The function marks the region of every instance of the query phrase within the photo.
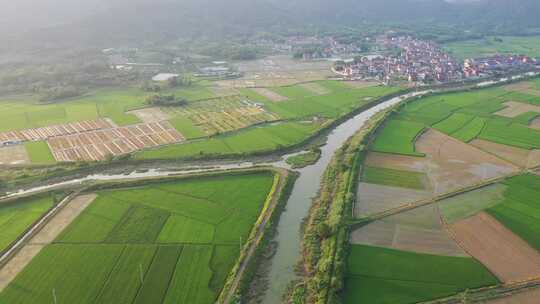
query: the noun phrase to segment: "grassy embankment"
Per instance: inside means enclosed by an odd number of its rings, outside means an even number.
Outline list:
[[[321,155],[321,153],[320,149],[316,148],[304,153],[290,157],[286,159],[286,163],[290,165],[294,169],[303,168],[310,165],[315,164],[319,159]]]

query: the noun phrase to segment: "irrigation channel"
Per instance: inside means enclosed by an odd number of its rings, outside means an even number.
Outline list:
[[[425,95],[429,90],[404,94],[384,101],[358,114],[335,127],[328,135],[325,145],[321,146],[321,158],[314,164],[298,170],[300,174],[277,226],[277,233],[273,241],[277,243],[277,249],[270,262],[268,277],[269,286],[265,293],[263,300],[263,304],[273,304],[280,303],[289,283],[297,278],[294,269],[300,257],[301,223],[306,216],[312,203],[313,198],[318,194],[323,173],[328,165],[335,152],[372,117],[377,113],[393,106],[408,98]],[[135,171],[128,174],[95,174],[80,178],[43,186],[36,187],[9,193],[4,197],[13,197],[41,192],[54,189],[64,188],[94,181],[108,181],[172,176],[193,173],[217,171],[231,169],[249,168],[258,165],[267,165],[289,169],[291,168],[282,160],[274,162],[259,164],[248,162],[243,162],[205,167],[193,167],[183,170],[167,170],[153,169],[143,172]],[[497,81],[476,85],[479,87],[509,81],[505,78]],[[299,153],[283,155],[283,159]],[[0,258],[0,262],[7,257],[5,255]],[[527,74],[523,76],[532,76]]]

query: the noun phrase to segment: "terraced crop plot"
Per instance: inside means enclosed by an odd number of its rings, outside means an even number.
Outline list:
[[[473,259],[462,257],[449,257],[415,253],[383,248],[360,245],[352,245],[349,255],[345,286],[345,303],[366,303],[375,304],[384,303],[403,304],[420,302],[451,295],[467,289],[497,284],[497,279],[479,263]]]
[[[113,128],[114,126],[108,119],[98,119],[96,120],[91,120],[51,126],[45,127],[0,133],[0,143],[5,142],[19,142],[28,141],[45,140],[49,138],[91,131]]]
[[[72,135],[56,137],[48,139],[48,144],[55,159],[60,162],[85,161],[95,161],[107,159],[107,157],[116,156],[133,152],[141,149],[179,142],[184,140],[183,136],[177,131],[167,122],[142,124],[96,131],[80,133]]]
[[[273,175],[268,172],[254,172],[241,175],[221,175],[150,184],[133,188],[100,191],[96,200],[77,217],[51,245],[47,245],[14,280],[0,294],[0,303],[52,303],[54,288],[58,303],[214,303],[223,286],[224,282],[239,254],[239,244],[246,240],[261,210],[274,181]]]
[[[217,99],[196,102],[182,107],[172,107],[164,109],[172,116],[181,117],[189,119],[195,127],[203,130],[206,135],[211,135],[241,129],[258,123],[275,121],[279,119],[277,115],[266,111],[262,105],[251,101],[245,97],[239,96],[230,96]],[[182,125],[178,129],[182,131]]]

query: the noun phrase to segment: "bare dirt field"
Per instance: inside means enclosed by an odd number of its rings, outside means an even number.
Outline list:
[[[359,183],[357,194],[357,202],[355,206],[355,216],[363,216],[381,212],[399,207],[419,200],[428,198],[432,196],[432,193],[427,191],[421,191],[404,188],[395,187],[366,183]]]
[[[435,130],[430,129],[419,138],[416,143],[416,151],[426,154],[425,160],[426,172],[431,181],[436,193],[444,193],[475,184],[484,180],[508,174],[520,170],[518,167],[493,155],[487,153],[475,147],[462,142]]]
[[[485,302],[485,304],[538,304],[540,301],[540,288],[536,288],[530,290],[519,293],[503,298],[493,300]]]
[[[69,123],[38,128],[28,129],[17,131],[4,132],[0,133],[0,142],[11,141],[23,141],[42,140],[58,136],[63,136],[83,132],[112,128],[116,126],[110,119],[98,119],[94,120],[88,120]]]
[[[532,83],[524,82],[518,82],[520,83],[511,84],[504,87],[505,89],[510,91],[519,92],[535,96],[540,96],[540,91],[534,88],[531,84]]]
[[[507,283],[540,276],[540,254],[535,249],[531,248],[528,244],[486,213],[483,212],[460,221],[450,226],[450,228],[461,247],[471,255],[477,259],[502,281]]]
[[[536,167],[536,166],[540,165],[540,150],[527,150],[514,147],[491,142],[479,139],[474,139],[470,144],[481,149],[485,151],[493,154],[503,159],[513,163],[521,167],[526,168]]]
[[[253,88],[252,90],[261,95],[267,98],[272,101],[277,102],[284,101],[288,99],[288,98],[266,88]]]
[[[412,210],[377,221],[353,231],[351,238],[351,243],[387,247],[401,250],[433,254],[452,256],[466,256],[466,254],[455,242],[442,227],[439,214],[435,204]]]
[[[235,79],[218,81],[217,84],[222,87],[231,88],[260,87],[281,86],[292,85],[305,82],[327,79],[329,77],[334,76],[331,70],[332,62],[323,60],[319,61],[312,61],[296,60],[284,54],[279,56],[271,56],[258,60],[236,63],[238,70],[244,74],[241,78]]]
[[[0,165],[13,165],[30,164],[29,156],[26,149],[24,145],[19,144],[19,145],[10,146],[6,147],[0,147]]]
[[[133,114],[143,122],[146,123],[158,122],[162,121],[167,120],[170,118],[168,114],[164,112],[159,108],[142,108],[144,109],[140,109],[127,112],[127,114]]]
[[[320,85],[321,84],[310,82],[312,83],[306,83],[299,85],[302,87],[313,93],[318,95],[322,95],[331,93],[332,92],[328,89]]]
[[[535,119],[534,119],[529,126],[531,128],[535,129],[540,130],[540,117],[539,117]]]
[[[45,245],[52,243],[61,232],[88,206],[92,203],[97,196],[94,194],[87,194],[78,196],[69,202],[35,235],[16,253],[14,257],[9,260],[0,270],[0,292],[14,279],[19,272],[23,270],[26,265],[34,258]]]
[[[501,116],[513,118],[525,113],[530,112],[536,112],[540,113],[540,106],[519,102],[512,101],[508,101],[503,104],[507,107],[493,114],[495,114]]]
[[[130,153],[142,149],[180,142],[185,138],[167,121],[161,121],[108,129],[79,133],[71,135],[50,138],[47,142],[52,153],[55,159],[60,162],[87,161],[97,161],[106,159],[111,156],[116,156]]]
[[[379,83],[375,81],[365,81],[360,80],[356,81],[345,81],[344,83],[348,85],[353,88],[363,88],[368,87],[375,86],[379,85]]]
[[[480,149],[496,155],[496,156],[520,166],[521,167],[527,167],[528,161],[530,151],[506,145],[496,143],[480,139],[476,139],[472,141],[471,140],[470,144]]]
[[[426,172],[426,163],[424,158],[401,155],[384,153],[374,152],[370,151],[367,156],[364,162],[366,166],[387,168],[407,171]]]

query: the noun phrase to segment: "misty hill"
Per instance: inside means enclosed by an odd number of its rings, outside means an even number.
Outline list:
[[[221,37],[231,34],[235,35],[252,33],[257,31],[288,30],[308,25],[325,26],[357,26],[367,22],[372,23],[426,24],[432,23],[456,25],[466,28],[481,29],[485,31],[512,32],[540,27],[540,19],[536,18],[540,11],[540,2],[536,0],[335,0],[157,0],[140,0],[136,1],[118,0],[105,1],[95,0],[93,5],[87,0],[82,12],[66,9],[70,17],[61,24],[62,17],[55,18],[55,22],[32,26],[29,33],[22,35],[16,31],[17,26],[9,26],[13,30],[8,33],[13,40],[12,45],[20,45],[22,42],[50,46],[94,45],[99,47],[112,44],[137,43],[144,41],[168,41],[183,37]]]

